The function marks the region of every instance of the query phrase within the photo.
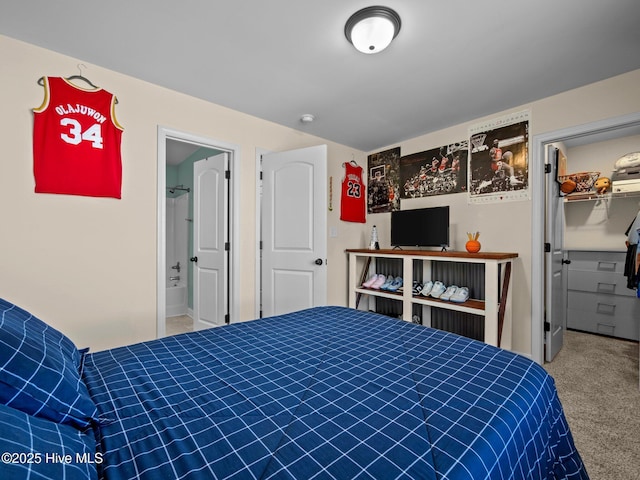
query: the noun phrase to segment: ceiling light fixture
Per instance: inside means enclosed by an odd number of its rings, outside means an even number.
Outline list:
[[[399,15],[393,10],[387,7],[381,6],[371,6],[360,10],[353,14],[347,21],[345,27],[345,35],[349,42],[353,44],[356,49],[365,54],[371,54],[380,52],[386,48],[397,35],[400,30],[401,22]]]

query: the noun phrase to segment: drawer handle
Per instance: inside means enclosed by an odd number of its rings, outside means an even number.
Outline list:
[[[617,262],[608,262],[600,261],[599,260],[597,269],[599,270],[608,271],[615,271],[616,266]]]
[[[606,324],[597,322],[597,330],[600,332],[613,334],[615,330],[615,325]]]
[[[616,305],[609,304],[597,302],[597,307],[596,309],[598,313],[613,315],[615,310]]]
[[[600,292],[609,293],[613,293],[615,292],[616,284],[614,283],[608,283],[598,282],[597,285],[597,291]]]

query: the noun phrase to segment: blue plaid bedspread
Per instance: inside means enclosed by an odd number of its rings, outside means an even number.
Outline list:
[[[96,433],[104,455],[100,474],[107,479],[213,478],[255,479],[278,478],[313,479],[399,478],[418,479],[588,479],[581,458],[576,450],[553,381],[539,365],[519,355],[449,333],[374,314],[340,307],[320,307],[300,312],[171,337],[87,355],[84,360],[83,377],[104,421]]]

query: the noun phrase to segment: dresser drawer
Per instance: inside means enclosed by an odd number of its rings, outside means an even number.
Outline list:
[[[569,265],[569,271],[575,270],[611,273],[617,273],[623,276],[626,254],[626,252],[590,251],[569,251],[568,258],[572,261]]]
[[[568,295],[567,326],[570,328],[635,340],[639,340],[639,328],[640,310],[637,298],[588,293],[584,292],[570,291]]]
[[[568,273],[568,289],[596,293],[634,297],[636,296],[635,290],[627,288],[627,278],[620,273],[610,272],[606,272],[570,270]]]

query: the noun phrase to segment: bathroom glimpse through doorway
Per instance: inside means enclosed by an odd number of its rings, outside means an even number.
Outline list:
[[[174,199],[185,193],[189,203],[187,220],[188,229],[187,252],[182,252],[181,258],[192,259],[194,221],[193,214],[194,189],[193,166],[195,162],[223,153],[228,157],[228,169],[231,174],[239,155],[239,146],[166,128],[158,127],[158,184],[157,217],[157,337],[161,338],[176,331],[167,325],[167,317],[175,314],[173,307],[168,305],[169,297],[175,302],[176,292],[184,295],[189,316],[193,316],[194,285],[193,279],[194,263],[189,261],[180,262],[180,273],[172,269],[168,257],[171,240],[167,236],[175,232],[175,226],[168,220],[168,212]],[[234,320],[238,310],[237,287],[238,276],[236,270],[239,264],[234,246],[238,238],[239,213],[234,206],[238,205],[237,197],[239,191],[234,174],[230,176],[229,189],[224,216],[217,221],[224,221],[228,226],[227,240],[230,246],[230,253],[224,274],[228,290],[226,310],[230,321]],[[179,292],[171,290],[174,285],[181,285],[185,288]],[[180,276],[180,283],[175,279]],[[176,318],[185,319],[181,316]]]

